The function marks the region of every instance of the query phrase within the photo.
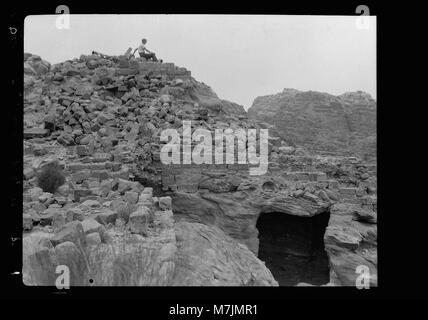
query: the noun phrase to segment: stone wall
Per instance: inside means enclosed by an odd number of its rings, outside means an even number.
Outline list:
[[[118,68],[116,68],[115,75],[127,75],[151,73],[155,76],[158,75],[162,75],[166,76],[170,80],[176,78],[187,79],[191,77],[191,72],[184,68],[176,66],[174,63],[164,63],[148,61],[140,61],[136,59],[120,59],[119,62]]]

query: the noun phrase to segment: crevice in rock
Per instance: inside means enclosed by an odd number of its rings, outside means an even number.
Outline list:
[[[259,248],[258,255],[259,259],[265,262],[275,278],[281,286],[294,286],[301,282],[313,285],[322,285],[329,282],[329,273],[328,258],[325,251],[323,238],[329,219],[330,214],[328,211],[311,217],[300,217],[277,212],[269,213],[262,213],[259,218],[256,226],[259,232]]]

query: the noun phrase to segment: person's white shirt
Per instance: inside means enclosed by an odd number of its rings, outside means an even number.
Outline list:
[[[140,53],[144,53],[146,50],[145,46],[146,45],[142,44],[138,47],[138,52]]]

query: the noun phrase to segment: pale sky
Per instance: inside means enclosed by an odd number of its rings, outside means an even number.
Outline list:
[[[215,15],[70,15],[70,29],[57,29],[55,22],[58,16],[51,15],[27,16],[24,25],[24,51],[36,54],[53,64],[78,57],[82,54],[90,54],[93,50],[110,55],[121,55],[130,47],[136,48],[144,37],[148,40],[146,47],[166,62],[172,62],[191,71],[194,78],[209,85],[220,98],[236,102],[248,109],[256,97],[280,92],[285,88],[319,91],[338,95],[348,91],[366,91],[376,98],[376,17],[370,17],[369,29],[358,29],[356,22],[357,16]]]

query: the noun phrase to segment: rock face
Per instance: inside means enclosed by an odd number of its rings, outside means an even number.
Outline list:
[[[285,89],[280,93],[256,98],[248,111],[248,118],[274,125],[279,136],[290,143],[301,146],[316,153],[320,152],[343,155],[352,155],[357,154],[368,159],[376,158],[376,101],[368,94],[361,91],[344,93],[338,96],[312,91],[303,92],[293,89]]]
[[[368,212],[361,208],[352,204],[335,204],[331,209],[330,221],[324,236],[325,246],[330,258],[331,270],[330,278],[332,283],[350,286],[354,286],[359,275],[356,271],[357,266],[366,266],[372,271],[377,269],[377,227],[375,222],[376,214],[372,212]],[[377,273],[371,272],[369,279],[371,286],[377,286]],[[370,220],[361,217],[366,217],[370,215]]]
[[[45,74],[49,72],[51,66],[49,62],[42,60],[40,56],[30,54],[26,53],[25,55],[24,53],[24,74],[36,75]]]
[[[269,130],[267,173],[260,175],[250,175],[250,164],[163,164],[160,159],[161,148],[167,143],[159,138],[163,130],[174,128],[183,138],[183,121],[192,121],[192,131],[199,127],[213,133],[218,129],[229,130],[266,128],[258,118],[263,112],[250,112],[255,119],[248,119],[242,106],[221,99],[206,85],[195,80],[186,69],[167,63],[154,63],[123,56],[106,56],[95,53],[49,67],[47,72],[26,73],[24,77],[24,179],[23,183],[24,283],[31,285],[54,285],[57,278],[57,265],[68,265],[73,285],[355,285],[356,269],[360,264],[369,268],[371,285],[376,285],[377,273],[376,228],[377,195],[376,165],[355,156],[314,154],[281,137],[272,125]],[[367,103],[368,110],[372,101],[364,95],[346,94],[341,97],[291,92],[286,94],[309,108],[315,108],[314,101],[338,107],[335,102],[352,105]],[[54,160],[63,171],[65,182],[53,193],[47,193],[37,186],[37,173]],[[274,116],[277,107],[268,105],[265,112]],[[297,114],[302,105],[292,105]]]
[[[67,223],[59,233],[37,232],[24,235],[23,248],[23,277],[25,285],[55,285],[58,274],[56,270],[57,266],[64,265],[70,269],[70,286],[178,286],[189,285],[193,286],[240,285],[273,286],[277,284],[270,272],[260,260],[243,245],[238,243],[215,227],[194,223],[174,223],[172,210],[161,210],[154,205],[155,210],[152,222],[147,225],[146,236],[141,235],[131,227],[128,231],[122,227],[112,227],[107,231],[93,219],[88,219],[81,222],[76,221]],[[135,212],[144,211],[145,206],[140,205]]]

